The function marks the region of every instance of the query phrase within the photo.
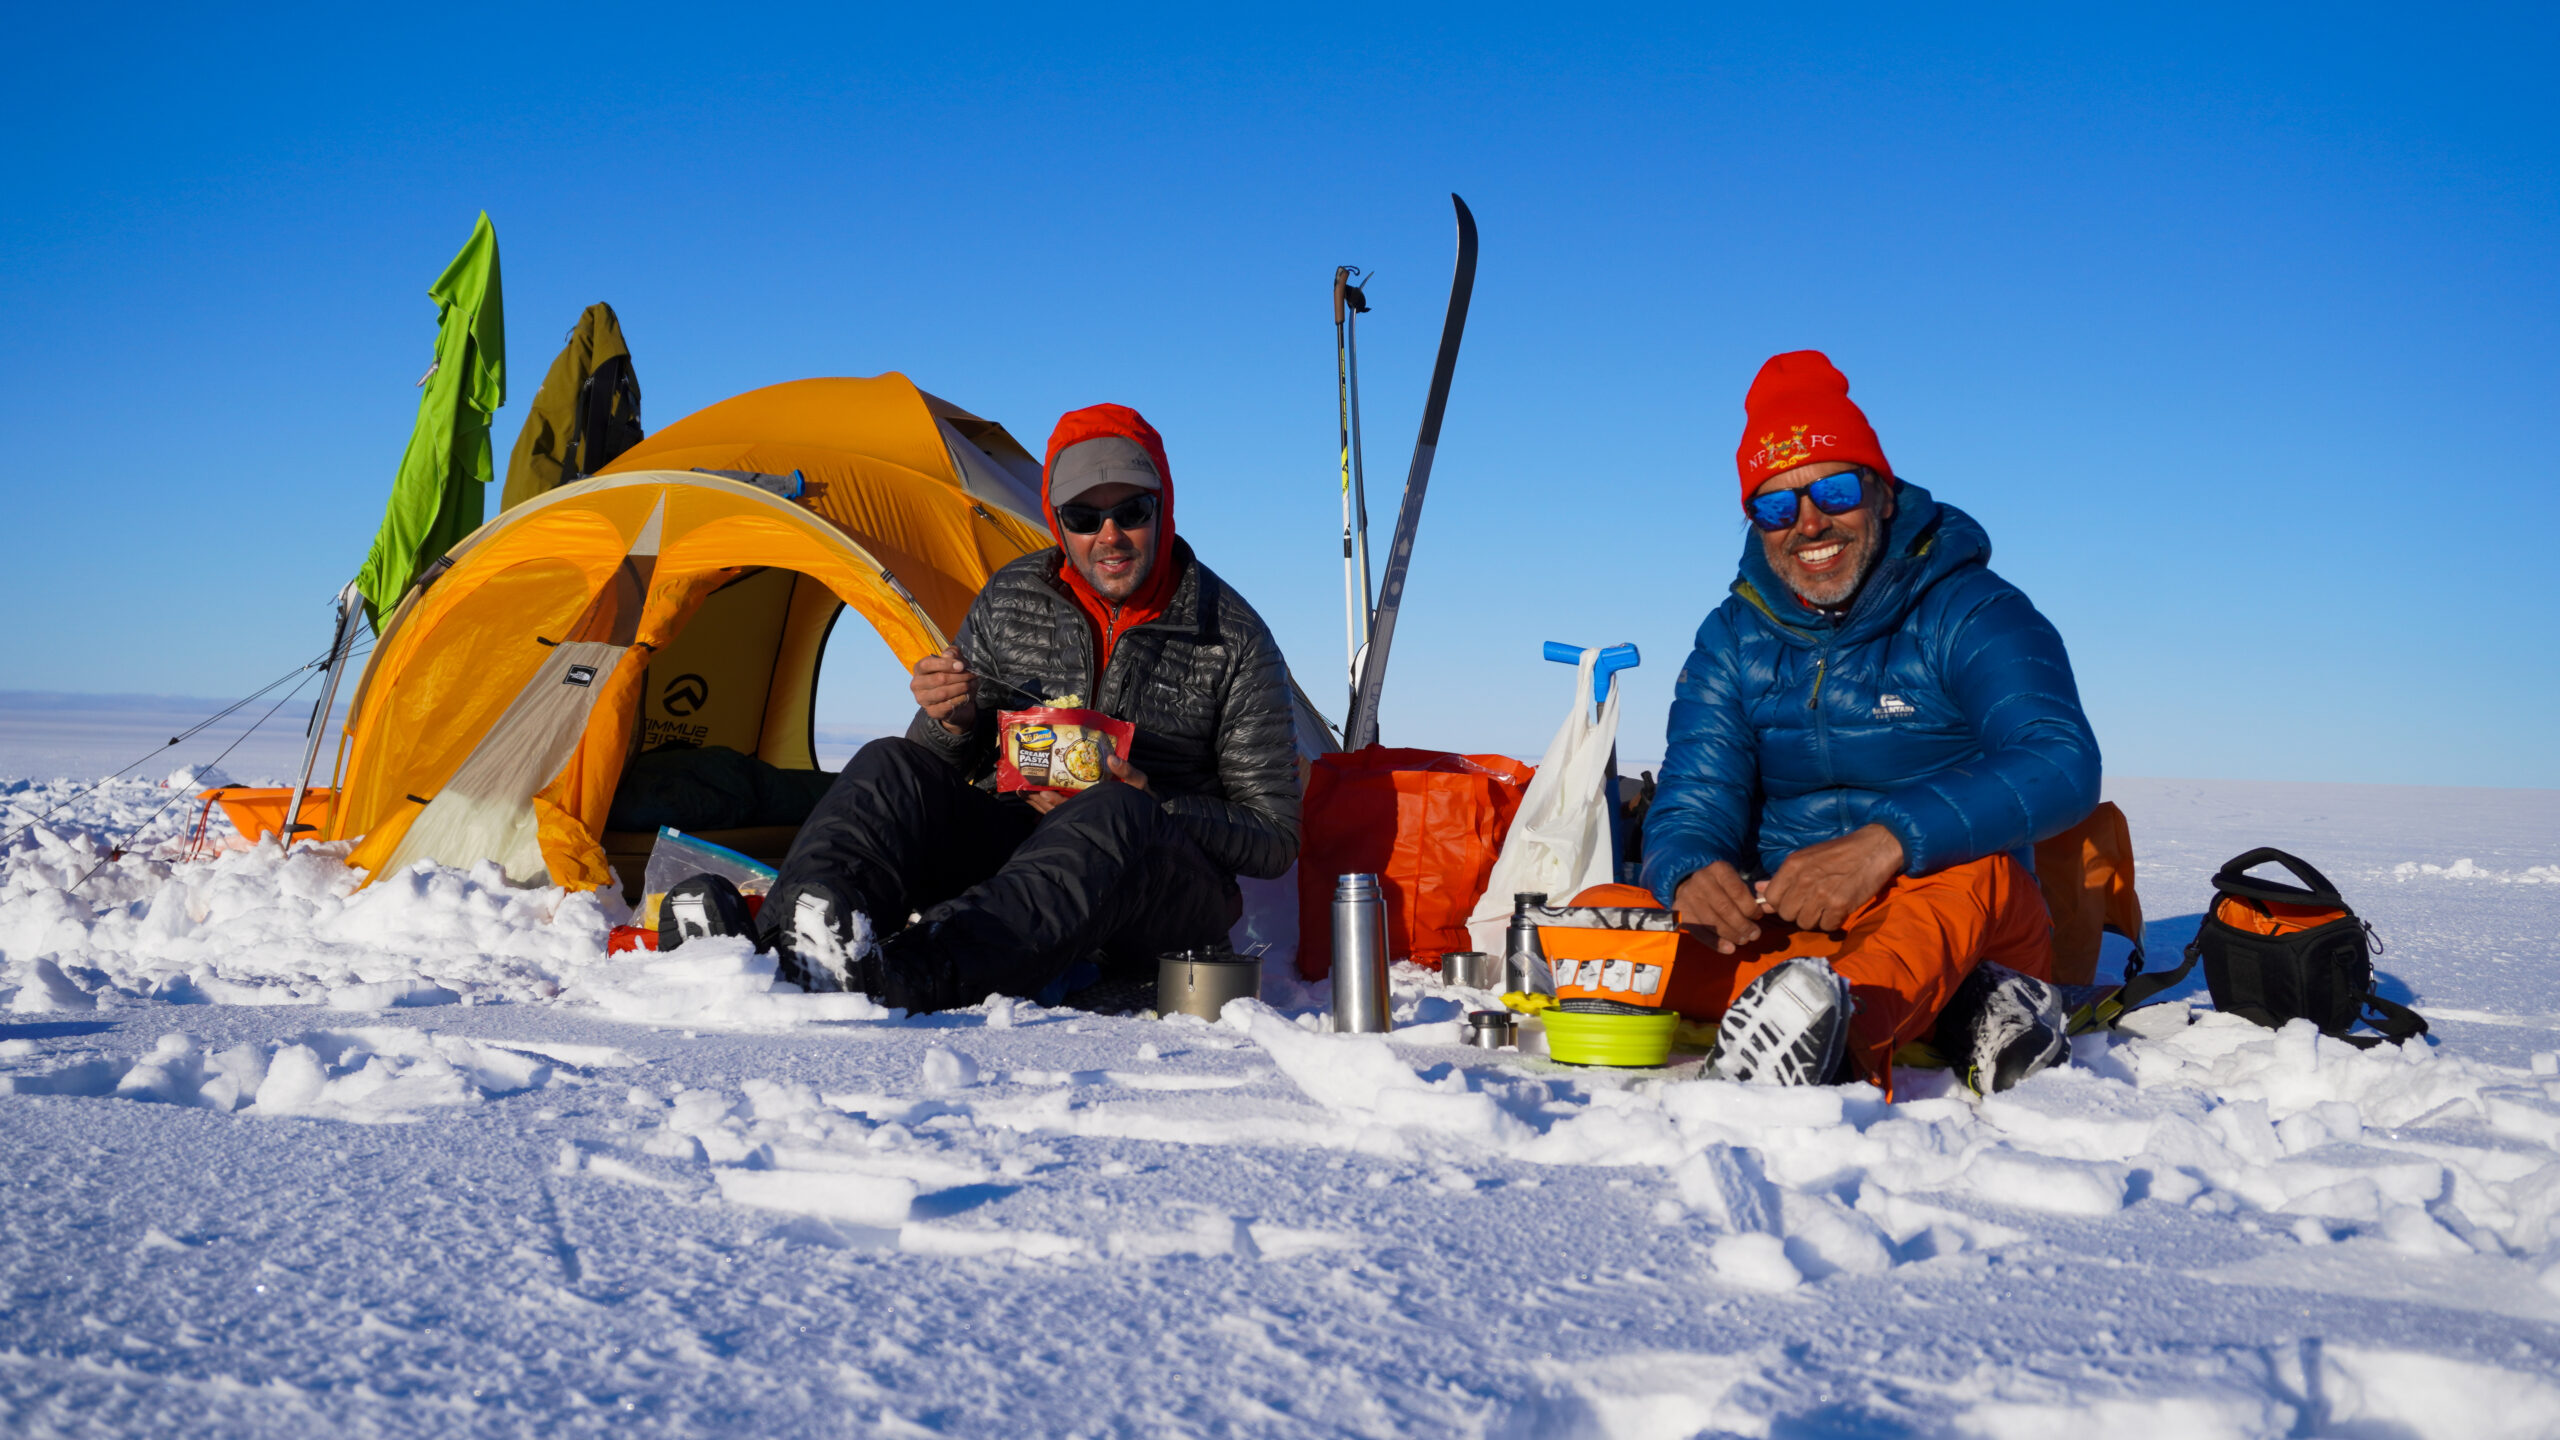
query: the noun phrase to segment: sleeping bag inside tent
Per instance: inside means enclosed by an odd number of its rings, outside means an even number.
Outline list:
[[[943,646],[994,569],[1051,542],[1038,508],[1039,464],[1009,433],[890,374],[866,379],[813,379],[772,386],[711,406],[645,439],[596,476],[543,493],[482,526],[422,577],[387,620],[349,711],[339,791],[327,835],[362,838],[348,861],[378,877],[425,859],[459,867],[494,859],[512,882],[591,888],[607,883],[609,864],[635,884],[656,824],[670,823],[767,860],[777,859],[829,778],[817,770],[812,721],[819,667],[831,629],[848,606],[877,630],[905,667]]]

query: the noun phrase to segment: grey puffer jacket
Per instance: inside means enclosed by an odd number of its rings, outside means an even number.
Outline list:
[[[1056,699],[1068,697],[1136,726],[1130,757],[1168,812],[1184,820],[1206,855],[1230,873],[1276,879],[1294,863],[1299,845],[1300,799],[1290,680],[1280,649],[1261,617],[1176,537],[1172,558],[1183,574],[1163,616],[1123,633],[1097,685],[1093,626],[1058,577],[1063,554],[1054,548],[1017,558],[993,575],[976,599],[954,643],[974,676],[979,720],[970,732],[956,737],[919,709],[907,737],[942,755],[975,782],[994,775],[997,710],[1027,708],[1032,702],[998,680]]]

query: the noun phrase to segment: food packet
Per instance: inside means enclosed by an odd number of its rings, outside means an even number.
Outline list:
[[[1135,726],[1095,710],[1039,707],[998,713],[998,790],[1007,792],[1050,791],[1075,794],[1109,777],[1108,759],[1115,755],[1126,757]]]
[[[769,891],[778,874],[775,869],[741,853],[668,827],[661,827],[646,863],[641,924],[654,933],[657,923],[659,905],[665,893],[677,883],[698,873],[715,873],[730,879],[744,896],[760,896]]]

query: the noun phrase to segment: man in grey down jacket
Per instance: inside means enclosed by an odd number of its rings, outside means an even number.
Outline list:
[[[2032,844],[2079,823],[2098,802],[2099,756],[2060,636],[2024,595],[1988,569],[1989,538],[1971,517],[1894,475],[1845,378],[1818,351],[1773,357],[1752,384],[1738,462],[1749,533],[1732,595],[1707,617],[1674,691],[1663,780],[1646,825],[1643,881],[1711,943],[1679,985],[1722,1016],[1716,1071],[1733,1078],[1822,1082],[1850,1073],[1889,1084],[1891,1056],[1905,1042],[1933,1038],[1979,1090],[1999,1089],[2064,1053],[2051,977],[2051,924],[2030,867]]]
[[[997,572],[976,599],[951,649],[920,661],[910,686],[921,707],[905,738],[876,740],[857,753],[797,836],[759,920],[765,941],[782,955],[784,975],[814,989],[858,989],[913,1012],[973,1004],[995,993],[1056,997],[1088,974],[1149,972],[1159,953],[1220,941],[1241,911],[1235,876],[1279,877],[1297,857],[1300,801],[1290,682],[1282,655],[1262,619],[1175,536],[1171,479],[1160,436],[1133,409],[1103,404],[1063,416],[1049,443],[1042,498],[1058,547],[1019,558]],[[1096,709],[1136,726],[1129,755],[1112,759],[1110,779],[1077,793],[995,794],[996,712],[1042,702]]]

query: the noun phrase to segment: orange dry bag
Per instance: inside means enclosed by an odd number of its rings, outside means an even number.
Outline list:
[[[1471,949],[1466,922],[1484,886],[1535,768],[1507,757],[1372,746],[1316,757],[1306,793],[1299,862],[1300,919],[1299,970],[1309,981],[1329,976],[1332,958],[1331,907],[1336,880],[1343,873],[1375,873],[1386,901],[1389,956],[1435,966],[1444,953]]]

